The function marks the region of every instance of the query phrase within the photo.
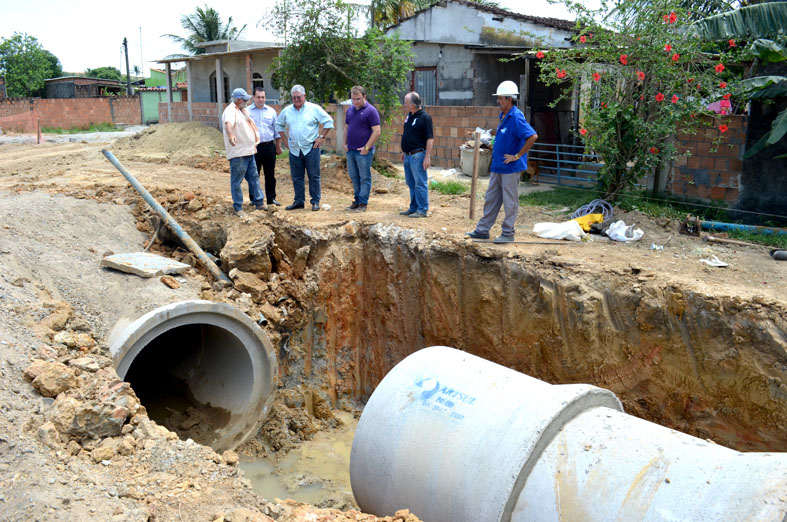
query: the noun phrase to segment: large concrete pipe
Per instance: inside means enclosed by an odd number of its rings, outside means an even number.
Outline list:
[[[195,300],[176,302],[156,309],[131,322],[118,323],[109,337],[110,351],[119,376],[130,383],[153,419],[159,421],[164,416],[181,411],[200,412],[187,420],[199,433],[195,440],[221,451],[234,448],[255,433],[266,416],[274,400],[277,370],[277,359],[270,341],[260,327],[246,315],[229,304]]]
[[[352,489],[361,510],[383,516],[405,507],[429,522],[574,521],[685,521],[784,520],[787,507],[787,454],[740,453],[625,414],[612,392],[588,385],[552,385],[463,352],[447,347],[430,347],[414,353],[399,363],[381,382],[364,408],[353,442],[350,467]]]

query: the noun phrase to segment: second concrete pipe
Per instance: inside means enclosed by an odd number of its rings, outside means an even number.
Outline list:
[[[361,509],[383,517],[405,507],[428,522],[589,521],[782,521],[787,511],[787,453],[742,453],[624,414],[619,400],[607,390],[584,384],[552,385],[469,354],[448,347],[432,347],[416,352],[399,363],[379,384],[364,409],[353,442],[350,465],[352,490]]]

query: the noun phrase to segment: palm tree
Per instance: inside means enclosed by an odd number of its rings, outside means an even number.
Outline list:
[[[201,43],[220,40],[237,40],[246,28],[246,24],[239,29],[233,26],[233,20],[230,16],[224,25],[218,12],[206,4],[204,8],[196,7],[194,14],[181,16],[181,26],[190,33],[186,38],[172,34],[161,35],[167,37],[180,44],[184,50],[193,55],[201,54],[205,52],[204,48],[196,46]],[[185,55],[173,55],[171,57],[187,56]]]

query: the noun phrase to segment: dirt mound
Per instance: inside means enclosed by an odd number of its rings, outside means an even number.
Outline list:
[[[148,159],[162,159],[180,161],[196,156],[212,157],[224,153],[224,145],[222,133],[215,128],[196,122],[170,123],[152,126],[136,135],[117,140],[112,148],[123,156]]]

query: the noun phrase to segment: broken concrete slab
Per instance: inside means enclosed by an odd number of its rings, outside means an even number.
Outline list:
[[[111,268],[128,273],[134,274],[146,278],[155,277],[167,274],[180,274],[191,268],[188,264],[182,263],[147,252],[137,252],[135,253],[127,253],[117,254],[105,257],[101,261],[100,266]]]

